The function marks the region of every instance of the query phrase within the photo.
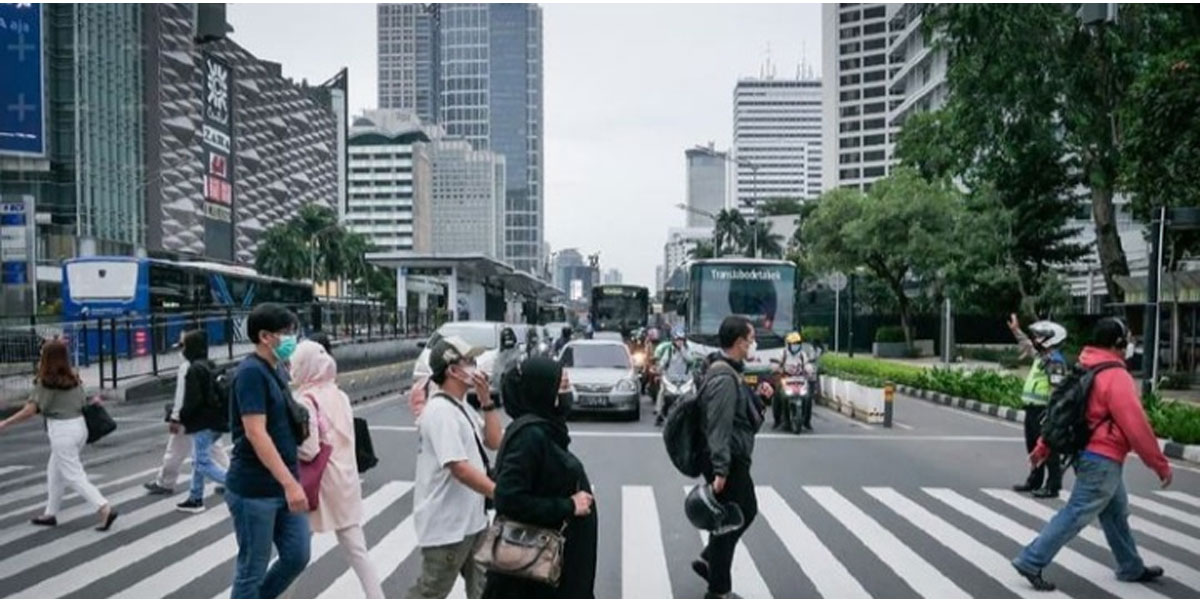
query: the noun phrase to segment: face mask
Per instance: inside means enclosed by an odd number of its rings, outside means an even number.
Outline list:
[[[298,345],[297,336],[293,335],[284,335],[279,338],[279,344],[274,348],[274,352],[277,358],[282,361],[288,361],[295,351]]]
[[[1126,344],[1125,351],[1125,359],[1127,360],[1132,358],[1135,354],[1135,346],[1132,341],[1131,341]]]
[[[757,348],[757,341],[751,341],[747,349],[747,358],[751,358],[756,354]]]
[[[801,348],[799,345],[794,344],[788,346],[789,352],[793,354],[796,354],[800,352]]]
[[[474,366],[466,366],[464,365],[460,367],[462,375],[458,378],[469,386],[474,384],[474,380],[477,373],[477,368]]]

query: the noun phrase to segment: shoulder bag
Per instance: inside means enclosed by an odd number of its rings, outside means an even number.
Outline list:
[[[82,410],[82,415],[85,421],[87,432],[86,443],[91,444],[101,439],[116,430],[117,424],[98,400],[91,401],[85,400]]]
[[[474,560],[487,571],[533,581],[557,588],[561,577],[567,520],[557,529],[522,523],[497,515],[481,539],[474,553]],[[503,452],[507,441],[523,427],[544,420],[535,416],[523,417],[510,424],[497,456],[497,469],[502,463]]]
[[[332,446],[324,441],[325,428],[322,421],[318,404],[316,398],[309,395],[317,415],[319,452],[311,461],[299,461],[299,479],[306,496],[309,510],[313,511],[318,509],[321,480],[326,469],[332,452]]]

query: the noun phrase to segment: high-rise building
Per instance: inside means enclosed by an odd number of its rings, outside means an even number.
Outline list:
[[[811,199],[820,195],[822,176],[822,113],[821,80],[808,76],[792,79],[776,79],[767,72],[766,77],[739,80],[734,91],[734,154],[736,158],[736,205],[747,214],[764,201],[775,198]]]
[[[505,156],[484,150],[476,150],[465,139],[454,137],[435,137],[429,142],[421,142],[414,145],[414,152],[427,154],[431,170],[431,252],[442,254],[457,254],[476,253],[495,258],[499,258],[504,238],[502,227],[504,219]]]
[[[889,50],[889,62],[894,68],[899,62],[899,67],[891,71],[889,78],[889,99],[888,124],[893,133],[898,132],[907,117],[914,113],[935,110],[944,104],[948,95],[946,77],[948,52],[932,43],[937,32],[927,35],[922,24],[927,4],[887,4],[887,15],[892,35]]]
[[[449,135],[465,138],[477,149],[503,154],[507,166],[503,258],[522,271],[540,272],[544,234],[542,140],[542,10],[534,4],[445,4],[432,6],[408,5],[381,5],[378,10],[380,106],[415,109],[421,117],[428,110]]]
[[[623,276],[620,270],[613,268],[605,270],[602,276],[602,280],[603,284],[619,284],[623,283]]]
[[[712,143],[707,146],[698,146],[685,151],[687,166],[687,205],[689,209],[686,222],[688,227],[711,227],[715,225],[714,220],[703,213],[715,215],[728,205],[728,174],[731,166],[728,153],[715,150]]]
[[[656,265],[655,270],[655,293],[663,291],[665,280],[665,270],[664,265]]]
[[[367,237],[376,250],[386,252],[408,251],[431,252],[432,218],[431,165],[422,145],[414,149],[419,142],[429,142],[430,138],[415,115],[408,111],[381,109],[368,111],[355,120],[349,134],[349,195],[344,219],[348,228]]]
[[[554,286],[563,291],[568,291],[569,280],[567,276],[567,270],[570,268],[585,266],[584,256],[575,248],[564,248],[555,254],[553,259],[553,282]]]
[[[669,228],[667,241],[664,246],[664,267],[665,277],[669,278],[672,273],[689,259],[691,250],[695,248],[701,240],[712,240],[713,232],[711,228],[700,227],[702,228]]]

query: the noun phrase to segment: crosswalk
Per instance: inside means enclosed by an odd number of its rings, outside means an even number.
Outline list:
[[[1145,562],[1165,567],[1167,578],[1149,585],[1117,581],[1104,532],[1097,523],[1085,528],[1046,572],[1061,588],[1050,594],[1035,593],[1008,563],[1064,502],[1040,501],[1002,489],[955,489],[944,487],[844,487],[795,484],[757,487],[759,516],[737,548],[732,569],[734,589],[746,597],[1039,597],[1194,597],[1200,594],[1200,496],[1182,491],[1137,492],[1130,495],[1132,526]],[[78,499],[69,501],[55,530],[33,528],[26,520],[39,509],[23,495],[0,505],[0,597],[228,598],[237,547],[224,503],[216,496],[206,497],[207,511],[195,516],[174,511],[178,498],[147,497],[140,486],[147,472],[137,472],[102,483],[103,490],[122,513],[114,532],[103,534],[92,531],[94,516]],[[683,488],[678,480],[647,485],[602,484],[596,491],[600,536],[617,538],[598,558],[597,597],[652,598],[700,597],[705,588],[688,566],[706,542],[707,534],[690,528],[681,516]],[[371,556],[389,597],[402,597],[418,570],[420,559],[411,511],[413,482],[366,480],[363,509]],[[291,591],[292,597],[352,598],[364,595],[331,533],[313,537],[310,566]],[[464,597],[460,580],[451,597]]]

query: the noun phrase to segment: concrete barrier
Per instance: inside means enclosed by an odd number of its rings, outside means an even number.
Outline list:
[[[821,375],[821,393],[820,403],[849,417],[868,423],[883,423],[884,419],[885,403],[884,389],[862,385],[855,382],[827,375]]]

